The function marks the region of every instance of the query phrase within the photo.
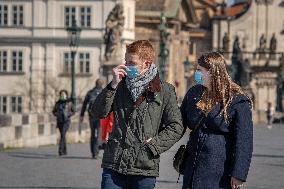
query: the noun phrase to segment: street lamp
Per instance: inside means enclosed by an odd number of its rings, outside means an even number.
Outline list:
[[[166,60],[168,56],[169,52],[170,51],[166,48],[166,44],[167,38],[169,34],[167,31],[166,22],[166,18],[163,12],[161,13],[160,22],[161,22],[159,26],[160,36],[160,55],[159,53],[160,59],[160,74],[161,80],[165,80],[166,79],[165,76]]]
[[[186,57],[186,60],[182,63],[184,64],[184,68],[185,72],[188,72],[190,69],[192,65],[191,66],[191,62],[190,62],[188,57]]]
[[[276,107],[276,111],[283,112],[282,100],[282,96],[283,96],[282,92],[284,85],[283,87],[283,82],[284,78],[283,80],[284,66],[284,54],[282,54],[282,57],[281,55],[279,62],[280,60],[279,70],[277,72],[277,90]]]
[[[75,58],[76,54],[79,44],[80,36],[81,32],[81,28],[77,26],[76,21],[77,20],[74,20],[71,27],[69,27],[66,29],[68,33],[70,40],[70,44],[69,44],[71,52],[71,56],[72,60],[71,67],[72,74],[71,75],[72,78],[71,83],[71,97],[74,108],[74,111],[76,111],[76,101],[75,84]]]

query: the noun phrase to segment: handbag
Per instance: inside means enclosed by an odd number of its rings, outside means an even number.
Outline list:
[[[181,145],[174,156],[173,161],[173,166],[175,170],[179,173],[179,176],[184,174],[185,170],[186,160],[188,156],[188,144],[186,145],[182,144],[184,145]],[[195,127],[194,130],[189,134],[192,136],[200,126],[202,121],[204,117],[203,116]]]

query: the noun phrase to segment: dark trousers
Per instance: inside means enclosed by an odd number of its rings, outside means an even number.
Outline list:
[[[66,141],[66,134],[69,128],[70,124],[70,122],[64,122],[66,123],[58,124],[58,128],[60,132],[59,150],[58,151],[60,155],[65,154],[67,154]]]
[[[89,120],[91,132],[90,145],[91,152],[93,156],[97,156],[99,153],[100,134],[100,120],[89,119],[91,120]]]
[[[156,177],[144,176],[128,175],[124,175],[112,170],[108,169],[103,169],[101,187],[101,189],[154,189],[156,181]]]

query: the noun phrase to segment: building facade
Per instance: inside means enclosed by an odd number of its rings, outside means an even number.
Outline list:
[[[0,114],[21,113],[34,113],[49,112],[57,99],[59,90],[65,89],[71,93],[71,55],[69,45],[69,40],[66,28],[71,26],[73,21],[76,20],[78,25],[82,28],[80,43],[75,60],[76,86],[76,93],[79,100],[83,98],[87,91],[93,87],[97,78],[104,77],[102,68],[104,57],[103,58],[105,46],[103,37],[105,30],[105,22],[109,13],[117,3],[121,3],[123,6],[125,21],[121,40],[123,45],[134,40],[134,30],[135,0],[122,0],[120,1],[110,0],[22,0],[0,0]]]
[[[283,100],[281,93],[283,93],[283,79],[279,80],[284,73],[280,71],[283,69],[284,37],[284,0],[252,0],[245,2],[241,1],[233,6],[225,9],[222,14],[220,11],[213,23],[213,48],[216,50],[223,51],[229,65],[231,65],[233,53],[239,46],[242,56],[242,66],[245,73],[248,74],[248,88],[251,90],[254,101],[254,107],[258,114],[258,120],[265,118],[264,113],[267,108],[267,104],[272,102],[272,106],[280,108]]]
[[[160,32],[159,28],[161,23],[161,13],[163,12],[166,18],[166,31],[168,34],[165,41],[168,51],[168,55],[166,60],[165,79],[176,87],[176,91],[180,101],[181,101],[189,87],[193,85],[193,70],[197,58],[201,53],[209,51],[212,47],[211,24],[211,17],[213,16],[215,5],[213,1],[189,0],[161,0],[157,1],[145,0],[139,0],[136,4],[135,29],[135,35],[136,39],[147,39],[151,41],[155,48],[156,58],[155,62],[159,67],[160,61]]]

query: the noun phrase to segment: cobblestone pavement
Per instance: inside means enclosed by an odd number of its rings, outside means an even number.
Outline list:
[[[94,160],[90,158],[89,148],[89,144],[70,144],[68,147],[68,156],[61,158],[57,156],[57,146],[50,146],[33,149],[16,149],[0,152],[0,188],[16,188],[61,189],[100,189],[101,170],[100,166],[101,160]],[[272,129],[265,128],[265,125],[256,125],[254,131],[254,152],[252,166],[249,174],[248,181],[244,188],[251,189],[279,189],[284,187],[284,125],[274,125]],[[160,171],[160,176],[157,180],[156,189],[177,189],[181,188],[182,177],[178,183],[176,183],[178,175],[172,168],[172,159],[176,150],[181,143],[185,143],[187,137],[186,136],[172,148],[161,156]]]

